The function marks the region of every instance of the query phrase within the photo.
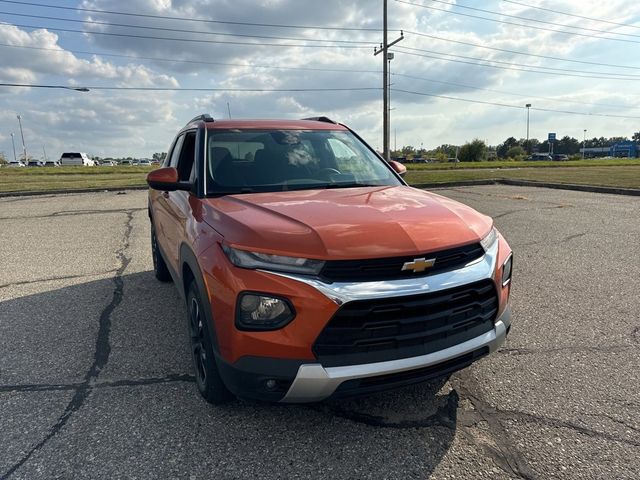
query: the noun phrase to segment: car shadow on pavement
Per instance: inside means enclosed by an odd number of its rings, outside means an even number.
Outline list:
[[[0,356],[0,403],[6,406],[0,426],[0,477],[63,476],[83,477],[118,472],[124,476],[208,478],[216,471],[216,478],[316,478],[322,474],[334,478],[387,478],[428,477],[448,452],[456,433],[458,395],[444,380],[366,396],[307,405],[277,405],[237,400],[223,406],[212,406],[201,400],[194,382],[186,334],[184,306],[173,285],[159,283],[150,271],[67,286],[0,302],[0,336],[3,346]]]

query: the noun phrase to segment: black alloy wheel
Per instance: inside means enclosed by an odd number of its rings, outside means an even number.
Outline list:
[[[151,245],[153,264],[154,272],[155,276],[159,281],[164,282],[168,282],[172,280],[172,278],[165,261],[160,252],[155,231],[155,227],[153,223],[151,223]]]
[[[187,296],[188,322],[191,352],[195,373],[197,387],[201,394],[209,403],[216,404],[225,403],[233,397],[225,385],[217,369],[211,340],[209,320],[205,313],[198,288],[194,280],[190,285]]]

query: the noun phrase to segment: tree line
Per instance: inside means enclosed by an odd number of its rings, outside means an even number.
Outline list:
[[[481,161],[496,157],[502,159],[510,158],[515,159],[521,159],[532,153],[538,152],[543,153],[549,152],[549,143],[546,139],[542,141],[535,138],[530,139],[510,137],[503,142],[496,146],[488,146],[483,140],[475,139],[460,146],[444,144],[434,149],[417,149],[412,146],[405,146],[400,149],[391,152],[393,157],[416,158],[435,159],[443,162],[454,157],[462,161]],[[568,136],[564,136],[553,142],[553,152],[570,156],[579,154],[584,142],[585,148],[608,147],[616,143],[632,141],[640,143],[640,131],[633,134],[631,138],[625,137],[594,137],[585,141]]]

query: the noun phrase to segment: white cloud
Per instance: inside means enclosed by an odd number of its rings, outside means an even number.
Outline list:
[[[381,74],[348,71],[381,69],[381,57],[372,55],[381,38],[380,32],[290,29],[169,20],[167,16],[260,23],[380,28],[382,3],[363,0],[316,2],[293,0],[181,0],[130,0],[124,7],[105,0],[85,0],[79,3],[85,8],[136,12],[164,18],[141,18],[93,13],[80,15],[84,20],[133,24],[183,30],[190,32],[157,31],[84,23],[86,31],[254,43],[250,46],[227,44],[187,42],[87,34],[82,36],[37,29],[29,32],[13,26],[0,25],[0,43],[32,48],[1,48],[4,68],[1,75],[4,82],[118,86],[271,89],[381,87]],[[206,110],[218,117],[228,117],[227,102],[234,117],[298,117],[326,114],[351,125],[378,149],[381,145],[381,91],[340,92],[134,92],[92,91],[87,93],[5,89],[0,91],[8,115],[0,115],[0,131],[15,131],[15,113],[24,114],[27,142],[39,140],[56,149],[76,148],[100,155],[127,155],[148,156],[154,151],[165,150],[175,131],[196,114]],[[513,105],[533,104],[535,108],[634,115],[640,93],[639,82],[590,79],[477,66],[474,59],[440,60],[401,53],[404,47],[544,67],[640,74],[640,70],[562,62],[425,38],[406,33],[391,64],[392,71],[437,82],[393,75],[394,88]],[[469,43],[515,51],[600,63],[640,66],[635,59],[636,44],[606,41],[478,20],[389,1],[390,26]],[[392,92],[392,140],[396,130],[398,142],[432,147],[442,143],[460,143],[478,136],[496,144],[508,136],[524,137],[524,111]],[[544,137],[548,131],[577,136],[586,128],[598,136],[631,135],[638,121],[531,111],[531,136]],[[528,0],[531,4],[593,17],[631,23],[640,19],[640,3],[629,0],[613,0],[605,3],[579,0],[545,1]],[[636,33],[640,31],[523,7],[505,2],[484,2],[481,8],[579,27]],[[279,41],[189,33],[202,31],[225,33],[358,41],[366,41],[364,49],[278,47],[263,45]],[[178,62],[75,54],[70,49],[182,61]],[[347,72],[330,72],[260,68],[254,65],[343,69]],[[489,16],[443,5],[437,8]],[[561,100],[594,103],[600,106],[565,103]],[[9,150],[5,135],[0,150]],[[526,95],[521,97],[495,91],[499,90]],[[494,91],[468,89],[463,84]],[[281,40],[291,45],[301,41]],[[210,63],[241,64],[245,67]]]

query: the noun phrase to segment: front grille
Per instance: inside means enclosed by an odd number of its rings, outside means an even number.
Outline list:
[[[322,279],[329,282],[377,281],[398,279],[429,275],[438,272],[459,268],[482,257],[485,253],[480,243],[476,243],[441,251],[410,256],[356,260],[331,260],[326,262],[320,274]],[[403,264],[422,257],[436,259],[435,264],[423,272],[402,271]]]
[[[466,341],[491,330],[498,310],[498,301],[493,280],[484,280],[463,286],[438,292],[391,298],[353,301],[342,306],[334,315],[314,343],[313,350],[319,361],[326,367],[371,363],[425,355]]]

